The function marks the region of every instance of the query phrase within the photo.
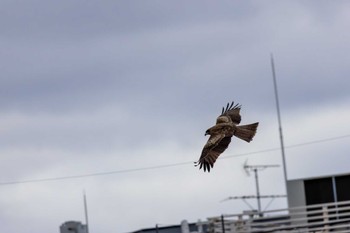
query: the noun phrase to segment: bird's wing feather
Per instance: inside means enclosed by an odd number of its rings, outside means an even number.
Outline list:
[[[198,162],[199,167],[200,165],[200,170],[203,166],[205,172],[207,169],[209,173],[210,172],[210,168],[212,168],[216,160],[222,152],[224,152],[228,146],[231,141],[231,136],[226,137],[226,135],[224,134],[211,135],[207,142],[202,151],[201,157],[200,158]]]
[[[237,104],[235,106],[233,101],[231,104],[228,103],[225,109],[223,106],[221,115],[218,117],[223,116],[229,116],[231,119],[233,123],[238,124],[241,122],[241,117],[240,113],[241,105]]]
[[[214,149],[213,147],[213,151],[214,151],[220,154],[224,152],[228,147],[231,141],[231,136],[227,136],[229,137],[224,137],[220,142]]]

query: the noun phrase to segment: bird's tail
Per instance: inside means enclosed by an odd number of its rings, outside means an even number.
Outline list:
[[[252,140],[256,133],[259,122],[257,122],[252,124],[246,125],[237,126],[237,128],[234,133],[235,136],[245,141],[249,142]]]

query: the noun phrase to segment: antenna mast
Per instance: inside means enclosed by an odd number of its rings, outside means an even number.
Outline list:
[[[285,195],[260,195],[259,182],[258,175],[258,171],[261,171],[267,168],[279,167],[279,165],[248,165],[246,160],[243,166],[243,167],[248,177],[250,175],[250,171],[253,171],[255,175],[256,189],[256,195],[252,195],[240,196],[229,197],[223,200],[223,201],[235,199],[240,199],[243,201],[254,211],[254,208],[245,200],[248,199],[257,199],[258,214],[261,216],[262,215],[261,204],[261,198],[272,198],[270,202],[265,208],[266,209],[271,203],[275,198],[279,198],[286,197]]]
[[[276,105],[278,119],[279,129],[280,140],[282,159],[284,176],[285,184],[286,195],[287,193],[287,172],[285,155],[284,146],[283,134],[282,127],[280,112],[279,102],[277,85],[275,69],[274,63],[273,54],[271,54],[271,61],[272,73],[274,85],[274,89]]]
[[[259,184],[258,173],[259,170],[263,170],[267,168],[274,167],[279,167],[279,165],[249,165],[245,164],[244,167],[244,168],[247,172],[249,175],[248,170],[249,170],[253,171],[255,175],[256,189],[256,196],[258,207],[258,212],[261,213],[261,200],[260,200],[262,196],[260,194]]]

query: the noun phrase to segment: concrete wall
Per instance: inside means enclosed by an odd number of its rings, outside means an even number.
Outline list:
[[[305,206],[306,204],[305,194],[304,185],[304,181],[302,180],[290,180],[292,181],[287,181],[287,188],[288,202],[289,208],[291,208],[301,206]]]

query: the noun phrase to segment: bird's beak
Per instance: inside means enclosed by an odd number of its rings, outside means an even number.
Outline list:
[[[206,136],[210,133],[207,132],[206,131],[204,136]]]

